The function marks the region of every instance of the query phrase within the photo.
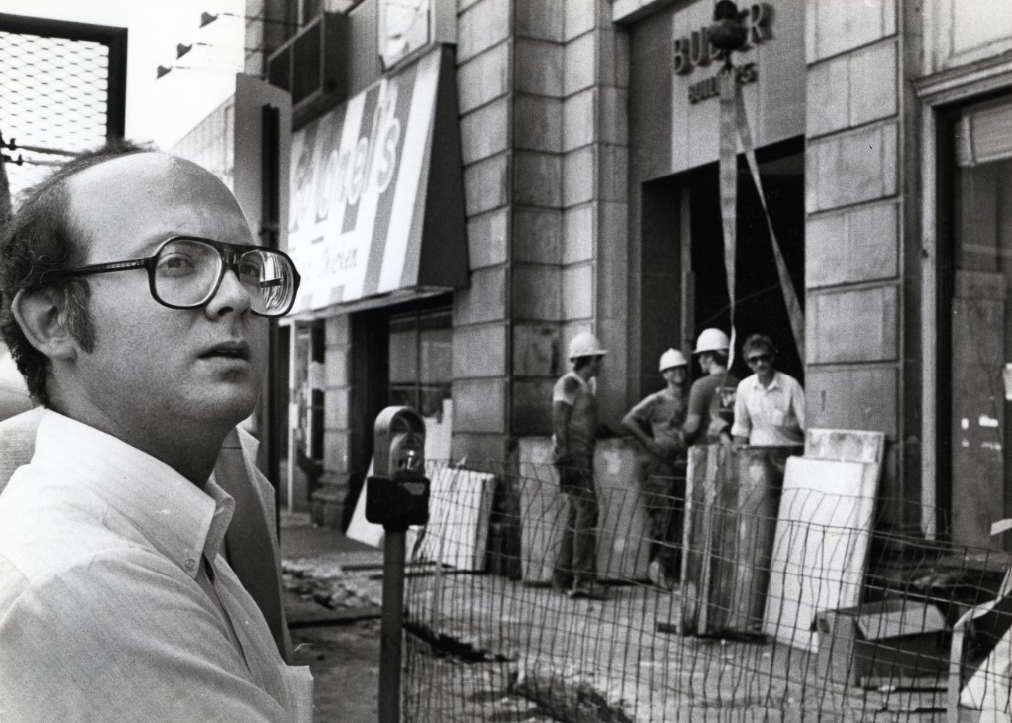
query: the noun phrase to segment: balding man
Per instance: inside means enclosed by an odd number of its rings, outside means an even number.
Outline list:
[[[16,471],[0,498],[0,715],[13,721],[296,721],[309,719],[312,683],[307,669],[286,666],[261,611],[221,555],[221,546],[235,503],[211,478],[224,439],[254,409],[266,369],[268,318],[286,314],[294,301],[299,277],[288,256],[257,247],[237,201],[218,179],[195,165],[164,154],[129,148],[80,156],[29,192],[0,238],[0,328],[33,397],[43,405],[32,462]]]

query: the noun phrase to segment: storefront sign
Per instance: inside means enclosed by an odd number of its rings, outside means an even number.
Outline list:
[[[673,37],[672,69],[675,74],[684,76],[692,73],[696,68],[709,66],[712,61],[723,62],[723,53],[710,43],[708,26],[703,26],[685,35]],[[771,26],[773,11],[769,3],[755,3],[740,12],[741,22],[747,30],[747,42],[740,52],[744,52],[770,39],[772,35]],[[691,84],[688,89],[689,103],[696,103],[719,95],[719,78],[715,75]],[[735,68],[737,83],[744,85],[756,82],[758,78],[758,69],[756,63],[750,62]]]
[[[709,26],[703,26],[685,35],[673,37],[672,71],[678,75],[686,75],[692,73],[695,68],[708,66],[713,61],[723,61],[723,53],[711,44],[709,38]],[[740,12],[741,24],[748,30],[747,43],[741,53],[767,40],[772,36],[771,27],[773,12],[769,3],[755,3]]]
[[[432,41],[431,26],[431,0],[380,0],[378,10],[379,50],[385,68],[389,68],[399,61]]]
[[[689,85],[688,98],[690,103],[696,103],[705,99],[719,96],[720,92],[719,75],[715,75]],[[755,63],[748,63],[734,69],[736,81],[739,85],[745,85],[756,82],[758,78],[758,69]]]
[[[421,241],[420,198],[423,202],[430,161],[441,53],[433,51],[398,74],[382,80],[338,108],[293,134],[292,149],[289,249],[304,279],[295,311],[322,307],[400,288],[414,283],[405,261],[418,257]]]
[[[747,31],[747,45],[732,55],[736,76],[752,123],[756,148],[803,134],[806,114],[805,99],[807,67],[805,61],[805,26],[806,4],[803,0],[769,0],[755,3],[738,2],[741,20]],[[719,155],[718,76],[722,70],[723,59],[711,44],[708,35],[714,12],[714,0],[676,3],[668,12],[670,17],[669,56],[663,66],[670,88],[671,174],[716,161]]]

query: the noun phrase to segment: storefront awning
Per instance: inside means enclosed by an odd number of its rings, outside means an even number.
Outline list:
[[[451,50],[439,46],[403,70],[382,80],[292,135],[291,202],[288,245],[303,280],[293,313],[311,311],[409,289],[463,288],[468,278],[459,131]]]

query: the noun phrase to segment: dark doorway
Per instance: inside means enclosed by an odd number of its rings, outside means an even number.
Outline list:
[[[737,332],[737,352],[733,371],[741,377],[751,374],[740,357],[741,344],[752,333],[764,333],[772,338],[778,350],[778,369],[804,382],[804,366],[794,341],[777,272],[766,220],[757,190],[743,156],[740,156],[738,173],[738,236],[735,325]],[[688,172],[685,183],[689,193],[692,272],[694,276],[694,325],[697,333],[705,328],[715,326],[728,331],[730,326],[730,308],[723,254],[723,240],[717,167],[715,163]],[[803,141],[799,137],[758,150],[759,166],[773,228],[795,290],[803,305],[804,299],[804,169]]]

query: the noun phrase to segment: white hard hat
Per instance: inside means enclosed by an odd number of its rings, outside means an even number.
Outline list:
[[[669,349],[661,355],[659,363],[659,371],[662,372],[673,367],[686,366],[688,361],[680,351],[673,349]]]
[[[716,351],[727,352],[730,346],[730,340],[726,333],[717,328],[707,328],[702,331],[699,336],[693,354]]]
[[[607,351],[601,348],[601,345],[596,336],[589,332],[582,332],[574,337],[571,341],[569,347],[569,360],[581,357],[607,355]]]

